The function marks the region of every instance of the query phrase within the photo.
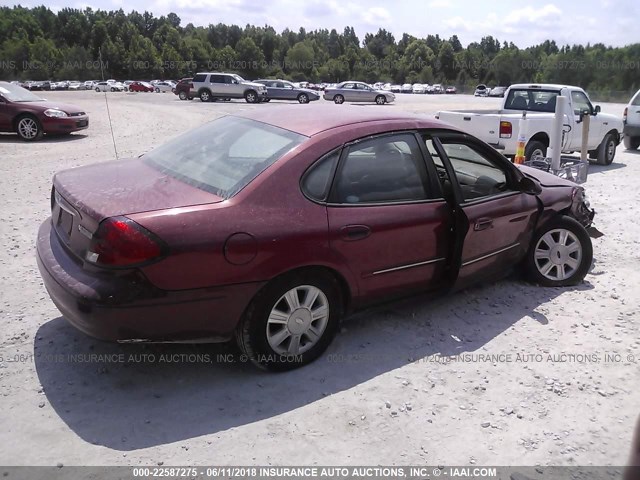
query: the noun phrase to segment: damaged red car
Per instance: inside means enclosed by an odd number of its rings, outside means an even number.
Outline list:
[[[426,292],[450,291],[519,270],[535,283],[547,286],[575,285],[583,280],[592,262],[592,244],[586,229],[593,216],[580,186],[538,170],[514,165],[484,142],[430,118],[353,108],[336,115],[332,109],[320,106],[312,111],[286,107],[219,118],[135,159],[97,164],[56,173],[51,196],[52,216],[42,224],[37,238],[38,267],[52,300],[69,322],[91,336],[114,341],[225,341],[235,338],[243,351],[259,366],[274,370],[294,368],[316,359],[330,344],[341,318],[352,311],[382,300]]]

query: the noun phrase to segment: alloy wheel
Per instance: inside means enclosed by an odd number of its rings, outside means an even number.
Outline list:
[[[309,350],[320,340],[326,329],[329,319],[329,302],[326,295],[319,288],[309,285],[301,285],[293,288],[280,297],[271,310],[267,320],[266,333],[268,342],[273,351],[281,355],[299,355]]]
[[[576,235],[572,232],[566,229],[559,228],[551,230],[541,237],[537,243],[535,248],[534,255],[535,265],[541,275],[550,280],[559,281],[565,280],[571,277],[580,266],[582,258],[582,245]]]
[[[18,129],[19,133],[23,138],[28,139],[33,139],[37,137],[39,130],[37,122],[33,119],[28,117],[21,119],[18,123]]]

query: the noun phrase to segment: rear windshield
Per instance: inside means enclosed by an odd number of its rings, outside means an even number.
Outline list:
[[[224,198],[230,198],[283,155],[306,139],[303,135],[252,120],[229,116],[225,116],[191,131],[159,147],[143,156],[145,162],[155,168],[186,183]]]
[[[504,109],[524,111],[551,112],[555,112],[556,99],[560,92],[556,90],[524,89],[511,89],[505,101]]]
[[[631,102],[631,105],[636,106],[640,106],[640,90],[639,90],[634,97]]]

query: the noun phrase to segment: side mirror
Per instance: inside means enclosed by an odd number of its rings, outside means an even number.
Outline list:
[[[598,105],[596,105],[594,109],[594,113],[593,114],[594,116],[598,114],[601,110],[601,107]]]
[[[524,176],[519,183],[519,187],[520,191],[526,194],[533,195],[537,195],[541,193],[542,189],[539,183],[529,177]]]

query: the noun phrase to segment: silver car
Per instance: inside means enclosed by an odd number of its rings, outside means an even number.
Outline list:
[[[369,85],[363,82],[351,81],[345,81],[332,88],[325,89],[323,99],[333,101],[337,104],[341,104],[345,102],[374,102],[380,105],[395,101],[395,95],[389,91],[377,90],[373,88]]]
[[[261,79],[254,82],[265,85],[267,89],[267,102],[272,99],[277,100],[297,100],[300,104],[305,104],[319,99],[320,97],[319,93],[311,89],[295,87],[291,82],[284,80]]]

